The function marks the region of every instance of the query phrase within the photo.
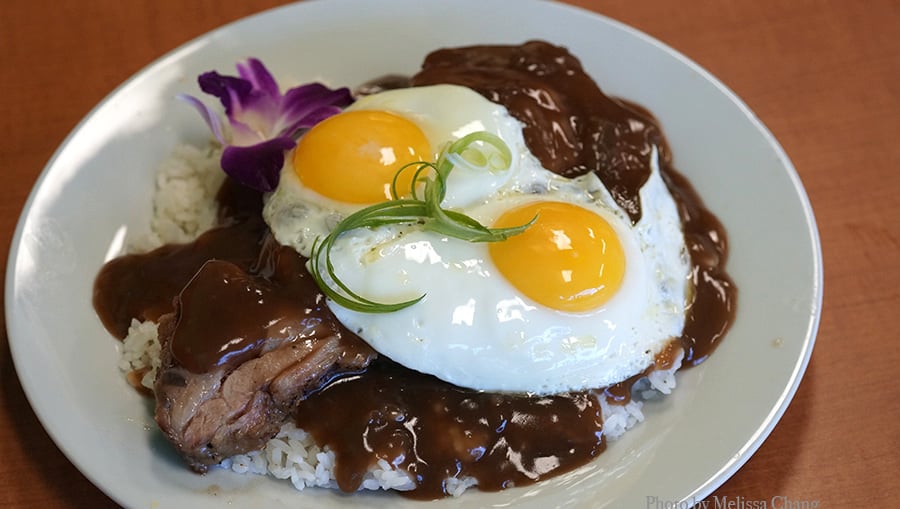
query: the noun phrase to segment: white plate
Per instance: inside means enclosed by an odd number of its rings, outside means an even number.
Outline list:
[[[97,320],[91,305],[92,280],[120,234],[146,230],[155,166],[181,141],[204,141],[209,134],[194,112],[172,98],[178,92],[197,93],[195,77],[211,68],[231,74],[236,60],[259,56],[284,83],[324,79],[334,85],[354,85],[386,73],[414,73],[426,53],[439,47],[483,43],[520,43],[536,37],[569,47],[606,92],[643,104],[658,117],[672,146],[677,167],[686,174],[729,231],[731,243],[729,270],[739,289],[738,315],[731,333],[706,364],[680,374],[677,393],[660,404],[646,406],[647,419],[595,461],[576,471],[534,486],[497,493],[470,492],[459,499],[441,501],[433,507],[490,506],[542,507],[645,507],[651,501],[674,503],[703,498],[733,474],[762,443],[788,405],[808,362],[818,322],[822,293],[821,251],[810,205],[792,164],[772,136],[737,97],[697,65],[653,39],[609,19],[566,6],[542,2],[518,2],[512,11],[502,0],[385,1],[338,0],[302,3],[270,11],[208,33],[161,58],[114,91],[81,122],[47,165],[26,204],[13,241],[7,273],[6,300],[10,344],[21,382],[37,415],[55,442],[82,472],[117,502],[132,507],[329,507],[364,505],[414,507],[417,503],[382,493],[350,497],[319,489],[297,494],[287,483],[256,477],[244,478],[220,471],[202,477],[190,473],[156,431],[147,402],[126,384],[116,366],[118,346]]]

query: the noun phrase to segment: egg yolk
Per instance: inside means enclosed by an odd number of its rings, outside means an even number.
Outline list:
[[[509,227],[525,224],[537,215],[537,221],[522,233],[489,245],[490,256],[501,273],[509,282],[526,296],[543,305],[560,311],[581,312],[597,308],[609,300],[621,286],[625,271],[625,256],[620,240],[609,223],[597,214],[578,206],[560,202],[538,202],[517,207],[506,212],[495,222],[494,227]]]
[[[329,198],[346,203],[369,204],[380,202],[391,198],[390,187],[398,171],[405,165],[412,162],[431,160],[431,146],[421,129],[408,119],[388,112],[360,110],[342,112],[315,125],[299,141],[293,156],[293,168],[298,177],[305,186]],[[409,189],[413,171],[404,171],[397,180],[398,191],[402,194]]]

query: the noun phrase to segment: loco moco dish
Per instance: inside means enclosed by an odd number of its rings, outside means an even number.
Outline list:
[[[122,366],[134,384],[152,392],[158,426],[194,470],[201,472],[214,465],[290,479],[296,487],[391,488],[421,500],[459,494],[471,485],[488,491],[532,483],[583,465],[604,450],[607,441],[641,420],[640,401],[648,393],[669,393],[676,369],[703,361],[722,338],[734,317],[735,289],[725,272],[726,244],[723,228],[671,165],[671,154],[651,114],[632,104],[606,97],[566,49],[535,40],[519,46],[475,46],[434,51],[413,77],[387,76],[350,91],[311,83],[282,92],[263,64],[253,59],[238,66],[238,78],[208,72],[198,79],[202,90],[219,98],[226,118],[194,97],[185,97],[212,127],[217,146],[175,156],[208,187],[193,199],[209,203],[209,228],[192,239],[112,259],[97,276],[93,303],[110,332],[125,340]],[[157,190],[159,197],[178,191],[179,184]]]

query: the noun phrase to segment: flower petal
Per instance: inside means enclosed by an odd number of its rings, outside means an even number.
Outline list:
[[[309,112],[294,125],[284,130],[291,132],[295,132],[300,129],[311,127],[323,120],[341,112],[343,108],[336,106],[322,106]]]
[[[237,63],[237,69],[240,77],[252,83],[253,89],[271,97],[280,99],[281,95],[280,90],[275,80],[261,61],[255,58],[249,58],[245,64]]]
[[[251,146],[243,147],[229,146],[225,148],[221,160],[221,165],[225,173],[243,185],[261,192],[269,192],[274,190],[277,186],[284,161],[285,152],[293,147],[295,143],[291,137],[279,137]]]
[[[185,102],[194,107],[205,121],[209,127],[216,139],[223,145],[227,144],[224,133],[221,121],[218,114],[197,98],[187,94],[178,94],[176,98]]]
[[[320,121],[337,113],[354,101],[348,88],[332,89],[318,82],[292,88],[282,95],[276,81],[260,60],[251,57],[246,62],[236,64],[239,76],[224,76],[214,71],[203,73],[197,78],[201,90],[218,98],[224,107],[230,129],[226,132],[223,120],[196,98],[189,96],[181,97],[198,111],[210,127],[216,137],[225,147],[221,161],[222,169],[241,184],[263,192],[271,191],[277,186],[286,151],[294,147],[294,138],[300,129],[311,127]]]
[[[342,108],[348,106],[353,102],[353,98],[348,88],[331,89],[320,83],[311,83],[293,88],[287,91],[281,102],[281,115],[277,132],[284,135],[293,135],[298,129],[311,127],[320,121],[330,116],[340,112]]]
[[[202,91],[219,98],[228,116],[231,117],[235,103],[243,103],[249,97],[252,92],[252,84],[249,82],[240,78],[228,76],[223,76],[213,70],[202,74],[198,78],[198,83]]]
[[[231,141],[227,144],[241,147],[253,146],[268,140],[270,136],[264,136],[252,126],[236,120],[230,120],[231,134]]]
[[[250,129],[259,133],[258,139],[266,138],[277,133],[272,130],[278,121],[280,109],[279,105],[280,97],[268,95],[262,91],[254,89],[252,83],[241,78],[220,75],[215,72],[207,72],[198,78],[201,90],[219,98],[231,123],[241,122],[247,125]]]

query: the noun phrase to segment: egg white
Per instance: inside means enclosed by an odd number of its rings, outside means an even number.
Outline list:
[[[401,364],[458,385],[482,390],[551,393],[602,387],[614,384],[646,369],[671,340],[682,332],[690,266],[675,205],[655,167],[650,178],[641,191],[643,218],[634,228],[597,178],[591,174],[571,181],[534,167],[519,171],[519,178],[487,200],[464,211],[487,225],[507,209],[532,201],[559,201],[574,203],[597,213],[613,226],[624,248],[627,268],[621,288],[609,302],[595,310],[582,313],[568,313],[550,309],[527,299],[500,275],[489,256],[486,245],[452,239],[411,227],[388,227],[350,232],[339,239],[331,255],[338,277],[364,297],[383,302],[394,302],[426,295],[422,301],[401,311],[383,314],[361,313],[328,303],[339,320],[378,350]]]

